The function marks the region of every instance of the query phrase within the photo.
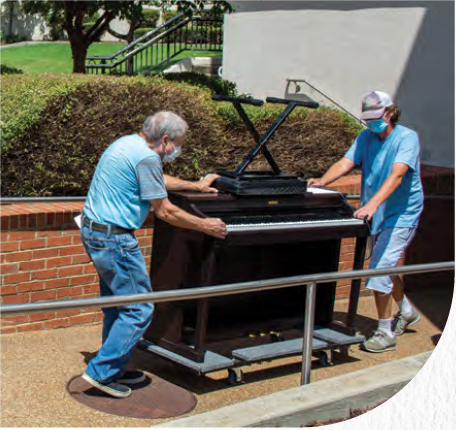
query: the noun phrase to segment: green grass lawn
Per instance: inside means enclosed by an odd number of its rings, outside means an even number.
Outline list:
[[[0,50],[0,63],[6,65],[21,69],[25,73],[31,74],[52,73],[71,73],[72,69],[72,57],[70,43],[41,43],[36,45],[31,45],[19,47],[12,47]],[[126,45],[122,43],[95,43],[89,46],[88,56],[109,56]],[[184,58],[189,57],[197,57],[220,56],[222,52],[202,51],[184,51],[177,56],[172,60],[171,65]]]

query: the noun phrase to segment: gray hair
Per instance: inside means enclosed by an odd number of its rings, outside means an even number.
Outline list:
[[[141,131],[150,142],[159,142],[164,135],[168,135],[171,141],[173,141],[185,134],[188,129],[188,124],[179,116],[172,112],[162,111],[146,118]]]

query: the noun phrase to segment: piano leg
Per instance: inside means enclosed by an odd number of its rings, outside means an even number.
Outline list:
[[[349,306],[347,318],[346,322],[348,327],[355,329],[354,325],[356,316],[360,292],[361,285],[362,279],[353,279],[351,283]],[[362,270],[364,266],[364,261],[367,241],[367,237],[359,237],[356,242],[353,270]]]

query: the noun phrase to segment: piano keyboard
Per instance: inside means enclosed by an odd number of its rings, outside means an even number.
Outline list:
[[[279,222],[281,221],[261,222],[252,222],[248,221],[243,223],[239,222],[231,223],[227,219],[227,229],[228,233],[232,232],[259,231],[265,231],[287,229],[317,228],[320,227],[340,227],[350,225],[362,225],[365,221],[355,218],[336,218],[332,219],[309,220],[291,221],[287,221]]]

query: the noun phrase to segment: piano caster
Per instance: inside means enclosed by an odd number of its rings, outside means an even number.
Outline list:
[[[229,385],[234,386],[239,385],[243,383],[243,373],[241,369],[239,368],[232,368],[228,369],[228,381]]]
[[[323,351],[321,351],[315,354],[319,361],[319,364],[323,367],[327,367],[331,366],[331,361],[329,360],[327,352]]]

